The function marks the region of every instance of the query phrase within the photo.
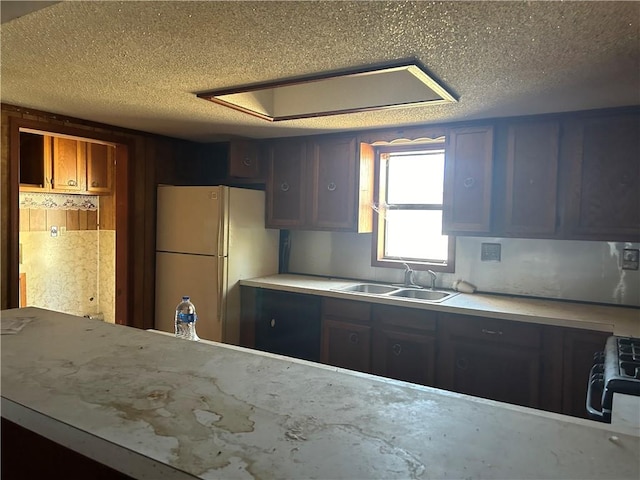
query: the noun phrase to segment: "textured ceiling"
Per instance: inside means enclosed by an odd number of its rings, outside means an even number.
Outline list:
[[[261,138],[527,114],[531,114],[640,104],[640,2],[414,2],[270,1],[248,2],[63,1],[1,24],[1,102],[124,127],[198,141],[207,141],[233,135]],[[459,100],[457,104],[360,113],[272,123],[196,98],[196,92],[413,57],[421,61]]]

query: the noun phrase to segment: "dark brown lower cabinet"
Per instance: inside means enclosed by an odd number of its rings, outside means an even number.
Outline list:
[[[508,403],[554,411],[560,411],[560,392],[562,375],[559,365],[561,361],[561,330],[555,336],[553,331],[541,325],[462,315],[439,314],[439,346],[437,384],[440,388]]]
[[[504,402],[586,418],[585,403],[589,372],[596,352],[602,351],[609,333],[483,317],[447,313],[404,307],[243,287],[242,345],[263,350],[316,361],[348,369]]]
[[[562,413],[579,417],[587,418],[586,405],[586,396],[590,370],[593,364],[595,354],[604,350],[606,340],[612,333],[572,329],[565,329],[564,333],[563,356],[563,366],[564,376],[562,396]]]
[[[374,305],[372,314],[374,326],[372,344],[372,373],[382,376],[429,386],[435,385],[436,352],[436,313],[422,310]]]
[[[313,361],[320,361],[320,298],[316,296],[260,289],[258,293],[257,302],[258,313],[255,321],[255,349]]]
[[[321,362],[327,364],[367,373],[371,373],[371,330],[370,307],[369,303],[328,298],[323,298],[322,307],[322,335]]]

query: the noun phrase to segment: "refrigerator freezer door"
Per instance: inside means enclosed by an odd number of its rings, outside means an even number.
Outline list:
[[[173,252],[209,255],[220,255],[222,251],[222,237],[223,233],[220,212],[223,201],[222,197],[224,190],[219,187],[197,187],[169,186],[159,185],[157,191],[157,218],[156,251]]]
[[[220,316],[221,301],[220,296],[221,289],[219,283],[219,262],[225,263],[226,259],[210,256],[156,252],[156,292],[155,315],[155,328],[159,330],[174,333],[174,321],[175,309],[184,294],[190,296],[195,306],[198,317],[196,328],[198,336],[203,339],[221,342],[222,328]]]

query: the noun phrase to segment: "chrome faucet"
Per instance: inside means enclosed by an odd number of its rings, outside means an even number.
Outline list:
[[[415,271],[406,263],[402,263],[405,267],[404,278],[404,286],[407,287],[421,287],[415,283]]]
[[[433,290],[435,289],[435,285],[437,277],[437,275],[434,271],[430,270],[427,270],[427,273],[430,275],[431,283],[430,289]]]

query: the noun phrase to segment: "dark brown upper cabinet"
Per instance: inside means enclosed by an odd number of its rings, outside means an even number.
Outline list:
[[[568,238],[595,240],[640,242],[640,114],[636,111],[575,119],[566,121],[563,147],[566,172],[566,204],[564,236]]]
[[[560,126],[558,121],[530,121],[521,123],[515,123],[508,126],[507,139],[505,200],[504,211],[504,233],[508,236],[552,237],[556,235],[558,174]]]
[[[228,145],[228,173],[230,177],[246,179],[263,179],[260,158],[260,150],[257,142],[248,140],[231,140]]]
[[[266,225],[270,228],[282,228],[286,229],[299,228],[306,224],[306,189],[307,167],[306,155],[307,145],[304,139],[277,140],[268,145],[268,174],[265,188],[266,192]]]
[[[493,145],[494,131],[493,126],[474,126],[476,127],[457,128],[449,129],[446,148],[444,194],[443,231],[447,234],[487,234],[491,232],[491,208],[493,165]]]
[[[304,139],[290,139],[274,141],[268,145],[269,171],[266,185],[267,207],[267,227],[273,228],[365,232],[372,232],[373,163],[374,157],[373,149],[363,143],[359,147],[355,136],[323,136]]]

